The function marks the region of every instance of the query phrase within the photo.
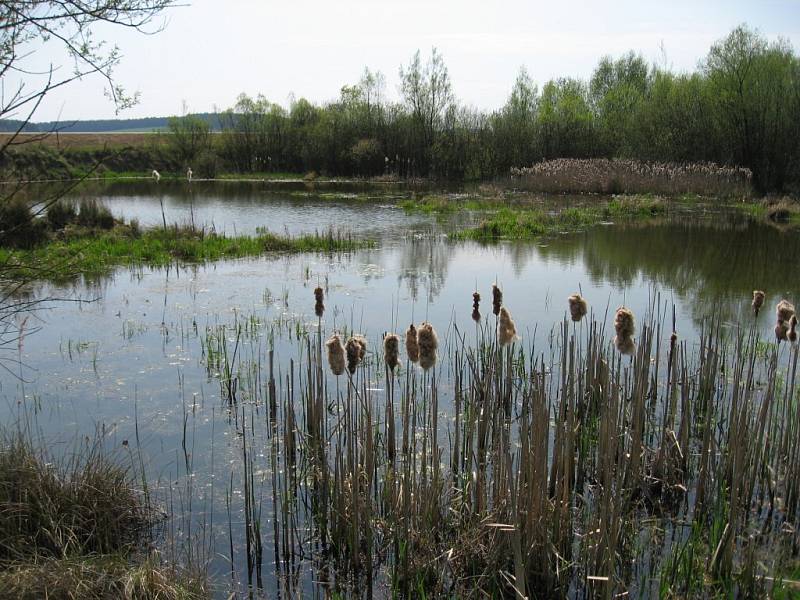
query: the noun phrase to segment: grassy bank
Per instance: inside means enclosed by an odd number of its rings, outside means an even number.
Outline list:
[[[34,447],[28,438],[16,433],[0,437],[0,599],[76,598],[185,599],[208,597],[204,581],[185,573],[173,566],[161,564],[156,556],[148,554],[147,547],[152,541],[155,514],[145,496],[138,491],[128,468],[104,455],[97,444],[83,446],[67,459],[59,460]]]
[[[87,276],[101,275],[118,266],[144,266],[157,267],[177,263],[203,262],[259,255],[270,252],[341,252],[369,246],[370,242],[362,241],[331,231],[320,234],[310,234],[293,237],[282,236],[264,231],[254,236],[240,236],[230,237],[193,228],[175,226],[141,231],[129,225],[116,225],[112,230],[78,228],[65,230],[62,234],[31,249],[18,249],[0,248],[0,263],[3,277],[8,280],[53,279],[69,279],[77,273]]]
[[[486,211],[486,217],[476,226],[451,233],[451,239],[493,240],[498,239],[532,239],[545,235],[582,229],[605,221],[625,219],[644,219],[662,215],[667,212],[667,203],[658,197],[646,196],[618,196],[591,206],[575,206],[548,211],[536,204],[513,201],[505,196],[457,198],[441,196],[429,196],[417,201],[410,200],[401,204],[406,211],[444,216],[461,211]]]

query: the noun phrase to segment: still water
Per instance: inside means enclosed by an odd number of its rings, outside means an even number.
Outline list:
[[[222,326],[244,321],[252,323],[252,335],[239,351],[240,368],[251,373],[274,348],[278,374],[286,374],[292,360],[300,362],[304,336],[322,326],[324,337],[336,330],[363,331],[374,351],[385,331],[403,331],[410,322],[431,321],[441,334],[444,354],[456,335],[472,336],[471,306],[473,290],[482,292],[484,313],[490,311],[491,283],[498,282],[526,349],[542,343],[566,316],[566,296],[581,289],[597,319],[609,325],[615,308],[623,303],[642,317],[655,302],[669,313],[675,307],[678,333],[693,344],[705,317],[719,317],[728,328],[751,323],[751,290],[766,289],[769,307],[757,320],[766,337],[772,329],[772,307],[780,297],[800,300],[795,260],[800,254],[800,238],[793,232],[706,210],[636,225],[606,224],[581,232],[530,243],[455,243],[447,239],[448,224],[433,217],[407,213],[397,205],[407,192],[348,192],[328,195],[296,190],[275,191],[255,186],[199,186],[191,192],[150,185],[106,188],[97,193],[118,217],[138,218],[145,227],[162,222],[162,203],[167,222],[194,221],[227,233],[253,233],[258,227],[294,234],[335,228],[380,241],[373,249],[333,255],[279,255],[166,269],[120,269],[108,278],[62,286],[44,284],[35,292],[44,298],[67,298],[71,302],[53,302],[25,322],[26,336],[3,356],[6,369],[0,375],[0,422],[29,424],[64,452],[99,432],[111,452],[121,452],[122,442],[135,439],[136,424],[150,486],[171,515],[171,539],[200,538],[211,550],[205,558],[213,576],[229,573],[231,561],[240,580],[244,580],[242,499],[236,463],[240,452],[236,424],[224,402],[218,374],[207,368],[207,341]],[[313,289],[319,284],[326,290],[326,313],[319,324],[313,313]],[[222,493],[233,481],[232,517],[228,517]],[[189,516],[184,495],[177,503],[178,491],[190,489],[194,500]],[[235,549],[233,557],[227,556],[231,518]]]

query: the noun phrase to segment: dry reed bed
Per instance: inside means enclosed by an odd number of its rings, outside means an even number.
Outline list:
[[[721,166],[713,163],[667,163],[622,159],[556,159],[540,162],[529,167],[513,168],[510,174],[515,185],[527,190],[539,192],[574,193],[634,193],[676,195],[690,193],[742,198],[751,195],[752,172],[747,168]]]
[[[263,569],[272,564],[282,590],[295,594],[308,584],[297,573],[311,566],[315,586],[361,595],[496,596],[536,597],[654,595],[681,597],[719,593],[758,594],[784,568],[797,547],[800,504],[800,404],[796,400],[797,347],[763,343],[750,323],[725,336],[718,323],[707,323],[696,343],[681,342],[665,308],[655,303],[641,322],[624,308],[616,316],[617,345],[605,324],[588,315],[583,297],[576,321],[565,320],[540,348],[516,339],[516,329],[498,288],[493,295],[497,315],[476,321],[474,341],[452,325],[441,342],[428,323],[408,330],[404,340],[413,360],[396,366],[399,338],[387,337],[388,365],[381,351],[360,351],[355,333],[341,330],[325,344],[321,311],[316,333],[294,331],[302,357],[278,368],[272,351],[262,354],[257,326],[247,323],[209,337],[217,342],[216,366],[231,413],[242,433],[242,478],[245,483],[245,530],[248,583],[263,586]],[[253,454],[261,406],[266,408],[266,466]],[[343,343],[353,340],[352,369],[343,369]],[[235,340],[235,350],[221,348],[226,340]],[[265,531],[260,523],[268,514],[272,523]],[[265,466],[266,478],[253,477]]]

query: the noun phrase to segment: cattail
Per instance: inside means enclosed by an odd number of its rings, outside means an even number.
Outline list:
[[[776,338],[778,342],[787,340],[787,334],[788,328],[785,322],[781,321],[777,321],[775,328],[775,332]]]
[[[621,338],[617,335],[614,339],[615,346],[620,353],[627,355],[633,354],[635,347],[634,342],[632,338]]]
[[[361,335],[355,335],[348,339],[345,345],[345,349],[347,357],[347,367],[350,373],[354,374],[358,366],[364,358],[366,351],[366,340]]]
[[[399,352],[399,339],[397,335],[392,333],[385,336],[384,339],[384,353],[386,364],[392,372],[399,364],[398,356]]]
[[[765,292],[758,290],[754,290],[753,293],[752,307],[754,312],[757,317],[763,305],[765,300]]]
[[[480,293],[476,291],[473,294],[473,310],[471,316],[476,323],[480,321],[481,317],[479,307],[481,298]]]
[[[315,301],[315,315],[318,317],[322,317],[325,309],[324,302],[324,293],[321,287],[316,287],[314,291]]]
[[[338,335],[334,334],[326,341],[326,345],[328,353],[328,362],[332,373],[337,376],[341,375],[344,371],[345,367],[345,350]]]
[[[419,364],[425,371],[434,366],[437,357],[438,339],[437,335],[431,324],[424,322],[420,327],[417,334],[417,338],[419,354]]]
[[[412,322],[406,332],[406,350],[408,358],[412,363],[417,363],[419,360],[419,352],[418,333]]]
[[[617,335],[613,340],[618,350],[623,354],[629,354],[633,353],[634,349],[633,335],[635,330],[635,321],[634,316],[631,310],[621,306],[616,312],[614,322],[615,331]]]
[[[588,304],[585,299],[581,295],[580,293],[575,293],[568,297],[570,314],[573,322],[578,322],[588,313]]]
[[[498,340],[501,346],[504,346],[512,342],[518,338],[515,324],[509,312],[505,307],[501,307],[499,314],[498,333]]]
[[[493,314],[497,317],[499,315],[502,304],[503,293],[500,289],[496,284],[492,284],[493,308]]]
[[[367,349],[367,341],[365,337],[361,334],[357,334],[353,336],[353,337],[359,345],[359,360],[362,361],[365,357]]]
[[[634,315],[630,309],[621,306],[616,312],[615,316],[614,325],[617,336],[624,338],[632,337],[635,331],[635,322]]]
[[[792,344],[796,343],[797,339],[796,324],[797,326],[797,318],[794,314],[790,320],[790,328],[788,334],[788,339]]]
[[[784,299],[777,304],[776,309],[777,319],[779,323],[788,322],[795,314],[795,307],[791,303]]]

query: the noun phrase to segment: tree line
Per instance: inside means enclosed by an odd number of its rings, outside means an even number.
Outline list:
[[[425,61],[418,50],[400,70],[400,102],[386,100],[383,74],[366,69],[357,84],[344,86],[337,100],[320,105],[298,98],[286,108],[263,97],[240,96],[234,106],[219,115],[221,132],[213,137],[207,120],[193,114],[169,120],[170,139],[179,160],[202,171],[223,168],[243,173],[278,171],[368,176],[391,175],[476,180],[507,174],[509,169],[555,158],[617,157],[659,161],[706,161],[751,168],[755,187],[762,192],[795,188],[800,178],[800,61],[787,40],[771,41],[743,24],[712,46],[694,73],[677,73],[662,66],[648,64],[641,55],[630,52],[618,58],[603,57],[588,80],[568,77],[553,79],[539,88],[522,68],[503,107],[493,112],[478,111],[457,101],[443,56],[434,48]]]

